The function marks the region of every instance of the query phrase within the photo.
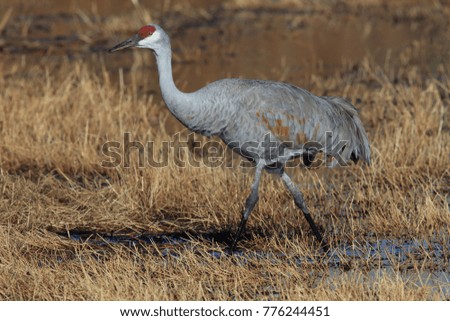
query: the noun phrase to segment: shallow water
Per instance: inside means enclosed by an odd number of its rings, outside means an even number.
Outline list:
[[[237,8],[226,10],[214,3],[198,0],[192,1],[191,14],[197,13],[200,8],[207,8],[207,19],[191,19],[188,11],[185,16],[169,12],[161,17],[162,23],[171,37],[174,54],[174,79],[183,90],[192,91],[214,80],[227,77],[260,78],[289,81],[299,85],[308,81],[310,75],[323,73],[331,75],[341,70],[344,63],[357,64],[369,56],[376,64],[394,66],[400,62],[401,53],[410,50],[416,57],[416,62],[433,71],[449,51],[450,45],[446,31],[446,22],[437,13],[432,21],[425,15],[407,17],[382,7],[367,7],[371,14],[359,14],[344,6],[331,15],[319,9],[285,8],[270,9],[262,7]],[[99,68],[99,55],[108,71],[116,76],[120,68],[125,72],[125,80],[128,84],[131,77],[150,84],[141,84],[147,91],[159,93],[154,60],[149,52],[128,50],[111,55],[106,55],[106,50],[118,42],[132,35],[134,31],[127,28],[107,37],[101,32],[92,31],[94,21],[100,26],[110,17],[133,12],[136,8],[128,1],[114,1],[105,6],[101,1],[94,9],[90,1],[78,1],[68,6],[46,1],[40,6],[27,5],[15,10],[4,29],[0,44],[0,53],[5,61],[16,59],[18,54],[27,56],[28,61],[51,62],[80,60],[91,63],[93,68]],[[161,5],[143,1],[142,5],[150,11],[159,10]],[[154,70],[149,72],[147,66]]]
[[[450,270],[442,271],[421,271],[419,272],[410,270],[400,271],[402,272],[397,271],[391,267],[386,267],[381,269],[373,269],[368,272],[367,278],[374,281],[378,280],[385,276],[389,277],[391,279],[397,279],[415,287],[427,287],[431,288],[432,292],[438,293],[442,300],[450,300]],[[352,270],[344,272],[342,270],[330,268],[326,281],[332,286],[336,278],[341,276],[343,274],[347,275],[351,277],[353,273],[357,276],[358,271]]]
[[[445,245],[441,242],[412,239],[380,239],[376,241],[345,243],[332,247],[331,251],[325,256],[312,257],[287,255],[281,252],[270,252],[240,249],[230,253],[227,247],[230,237],[230,232],[208,233],[196,236],[183,233],[160,235],[149,235],[143,234],[135,236],[123,235],[102,235],[93,233],[72,231],[64,236],[77,241],[86,242],[97,247],[108,247],[112,245],[121,245],[134,248],[146,248],[150,244],[158,248],[158,252],[165,258],[180,258],[180,250],[188,250],[198,254],[205,249],[197,249],[198,242],[224,244],[224,250],[211,250],[207,252],[212,258],[219,259],[232,254],[237,264],[245,265],[252,261],[259,260],[275,263],[288,258],[291,263],[303,268],[305,264],[324,263],[328,266],[328,272],[323,277],[332,285],[334,279],[343,275],[351,275],[364,270],[369,279],[377,280],[384,276],[394,277],[418,287],[429,287],[445,299],[450,299],[450,268],[448,254],[449,243]],[[425,262],[434,268],[419,269],[417,263]]]
[[[351,244],[345,243],[334,246],[328,255],[328,263],[331,265],[339,265],[342,255],[349,259],[376,259],[380,266],[390,266],[393,258],[400,263],[412,257],[419,256],[427,252],[427,259],[435,261],[439,263],[444,260],[448,260],[447,253],[447,249],[450,248],[450,243],[444,244],[438,241],[430,241],[414,239],[381,239],[371,242],[367,241],[362,243],[354,242]],[[148,244],[154,244],[160,246],[166,246],[174,248],[198,241],[222,244],[228,244],[231,239],[230,231],[214,232],[206,233],[198,235],[191,235],[187,233],[164,234],[158,235],[142,234],[134,236],[126,235],[110,235],[94,233],[87,231],[71,231],[67,233],[57,233],[73,240],[85,242],[99,246],[104,246],[110,244],[119,244],[132,247]],[[237,255],[247,255],[251,252],[237,250],[232,254]],[[218,257],[223,254],[230,254],[227,252],[211,252],[211,255]],[[253,252],[254,255],[263,254],[258,252]],[[300,257],[298,263],[303,263]],[[275,256],[284,255],[280,253]]]

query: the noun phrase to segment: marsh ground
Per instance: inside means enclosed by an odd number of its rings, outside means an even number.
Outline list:
[[[450,43],[449,35],[450,7],[445,1],[248,1],[160,1],[156,5],[145,1],[81,1],[63,2],[44,0],[37,5],[16,0],[0,3],[0,243],[0,297],[5,300],[224,300],[236,299],[325,300],[440,300],[449,298],[449,253],[450,239],[449,190],[450,183],[449,162]],[[331,169],[292,169],[295,180],[301,187],[316,221],[332,245],[332,252],[324,257],[311,235],[307,224],[276,177],[263,177],[260,200],[248,223],[239,251],[232,256],[226,254],[226,243],[240,219],[240,215],[252,178],[252,168],[240,168],[238,159],[214,168],[201,161],[198,166],[181,166],[175,159],[187,161],[193,155],[187,146],[179,155],[169,150],[167,167],[139,166],[135,152],[128,167],[105,168],[101,146],[108,141],[122,142],[127,131],[133,140],[154,143],[155,151],[162,152],[163,142],[173,140],[177,132],[183,140],[189,135],[165,108],[160,99],[154,60],[149,52],[132,50],[108,56],[104,50],[124,39],[150,20],[162,24],[172,37],[174,77],[180,89],[190,91],[216,79],[226,77],[261,78],[291,82],[318,95],[343,95],[357,104],[372,145],[372,165]],[[209,140],[196,136],[203,144]]]

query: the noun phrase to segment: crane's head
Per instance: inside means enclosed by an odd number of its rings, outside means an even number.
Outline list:
[[[107,51],[113,52],[127,48],[132,47],[145,48],[153,50],[156,50],[161,47],[168,45],[168,37],[161,27],[155,24],[150,24],[140,28],[136,34],[130,38],[118,44],[112,48]]]

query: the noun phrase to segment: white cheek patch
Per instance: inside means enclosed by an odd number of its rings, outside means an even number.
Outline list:
[[[153,34],[139,41],[137,45],[139,47],[146,47],[150,46],[158,41],[161,37],[160,33],[157,31],[156,30]]]

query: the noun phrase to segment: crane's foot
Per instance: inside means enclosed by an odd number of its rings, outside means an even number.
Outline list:
[[[304,211],[303,213],[311,228],[311,229],[317,240],[321,245],[322,248],[325,253],[329,251],[330,248],[328,242],[323,238],[314,221],[309,213]]]
[[[243,217],[240,223],[237,231],[230,247],[230,251],[233,252],[236,250],[236,247],[239,240],[245,228],[246,222],[247,221],[246,217]]]
[[[330,247],[328,243],[324,240],[322,238],[321,244],[322,250],[323,250],[325,254],[329,252],[330,251]]]

